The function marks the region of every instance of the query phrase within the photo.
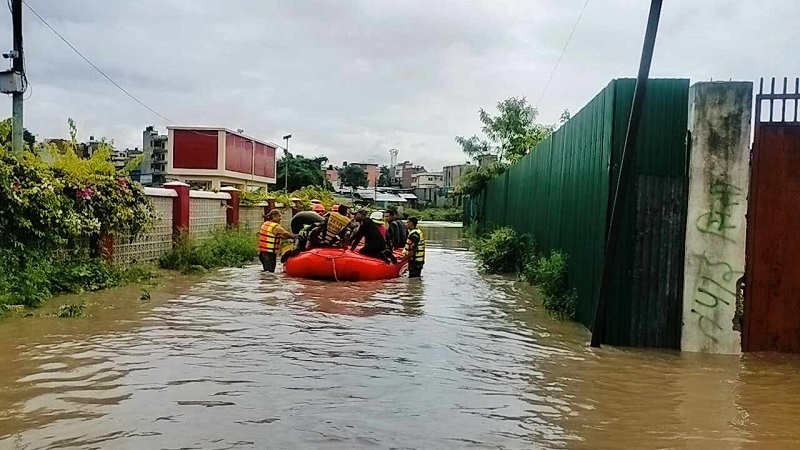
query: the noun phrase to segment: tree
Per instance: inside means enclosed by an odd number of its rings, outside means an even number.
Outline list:
[[[501,162],[514,163],[523,157],[537,144],[548,137],[554,131],[555,126],[536,123],[535,120],[538,116],[538,111],[528,103],[526,97],[512,97],[497,103],[498,114],[494,117],[481,107],[479,111],[479,120],[483,124],[482,129],[487,139],[482,139],[477,136],[466,138],[457,135],[455,139],[467,155],[474,159],[486,154],[495,154]]]
[[[565,109],[562,113],[560,117],[560,125],[563,125],[567,123],[571,118],[571,114],[569,110],[570,109]]]
[[[288,191],[291,192],[298,190],[306,186],[323,186],[327,187],[329,184],[326,179],[324,172],[322,168],[328,161],[327,157],[323,156],[312,158],[308,158],[301,155],[295,155],[288,153],[286,157],[278,160],[276,184],[279,188],[283,188],[287,169],[288,167]]]
[[[8,118],[0,122],[0,147],[6,146],[10,149],[12,142],[12,118]],[[23,130],[23,140],[26,147],[33,148],[35,144],[35,136],[25,128]]]
[[[379,167],[380,173],[378,181],[378,187],[390,187],[392,184],[391,169],[387,166],[383,165]]]
[[[345,187],[350,187],[354,189],[360,187],[364,187],[368,186],[367,174],[362,167],[354,165],[348,165],[339,170],[338,173],[340,184]]]

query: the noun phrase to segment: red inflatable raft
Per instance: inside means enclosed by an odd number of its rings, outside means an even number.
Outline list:
[[[407,267],[406,261],[391,265],[381,260],[364,256],[355,252],[338,248],[315,248],[303,252],[288,259],[283,265],[284,271],[288,276],[301,278],[325,280],[348,281],[369,281],[396,278],[400,276]],[[396,254],[400,260],[400,250]]]

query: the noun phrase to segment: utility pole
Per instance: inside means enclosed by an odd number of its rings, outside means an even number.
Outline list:
[[[14,72],[19,74],[24,83],[25,78],[24,75],[22,27],[22,0],[12,0],[13,45],[13,61],[12,68]],[[23,148],[23,87],[13,93],[12,104],[12,152],[17,154],[22,152]]]
[[[286,143],[284,148],[285,156],[285,168],[284,166],[285,174],[285,186],[284,191],[288,196],[288,183],[289,161],[289,139],[293,136],[290,134],[282,136]]]
[[[639,127],[656,38],[662,4],[662,0],[651,0],[651,3],[639,68],[620,165],[612,206],[611,214],[606,242],[602,276],[592,325],[591,347],[598,347],[602,344],[605,334],[608,299],[611,293],[611,278],[613,262],[616,258],[621,224],[621,214],[628,197],[631,175],[631,166],[634,162],[634,154],[639,133]]]

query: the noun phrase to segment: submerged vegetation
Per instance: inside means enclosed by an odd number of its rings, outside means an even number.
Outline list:
[[[543,306],[551,314],[560,319],[575,319],[577,295],[575,290],[569,288],[567,277],[568,257],[564,252],[556,250],[546,254],[538,251],[534,241],[530,236],[517,233],[512,227],[503,227],[488,231],[481,230],[473,226],[465,232],[482,269],[487,273],[500,274],[515,274],[522,280],[536,286],[541,293]]]

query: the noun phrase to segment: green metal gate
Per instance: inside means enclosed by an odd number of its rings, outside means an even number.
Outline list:
[[[483,195],[486,209],[481,221],[485,225],[508,225],[533,236],[543,251],[561,249],[570,255],[568,280],[578,293],[578,320],[590,328],[599,286],[610,205],[609,191],[618,169],[635,83],[634,79],[619,79],[613,81],[566,124],[505,173],[490,181]],[[679,348],[680,334],[684,229],[686,205],[686,135],[689,81],[684,79],[655,79],[649,81],[634,165],[634,193],[625,207],[619,260],[614,262],[613,288],[608,310],[605,343],[615,345]]]

